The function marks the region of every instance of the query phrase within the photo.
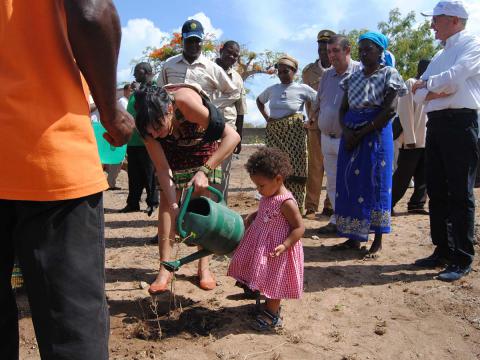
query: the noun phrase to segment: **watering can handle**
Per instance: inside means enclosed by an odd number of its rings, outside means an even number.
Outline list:
[[[181,208],[180,211],[179,215],[177,219],[177,229],[179,234],[181,238],[186,238],[189,234],[184,230],[182,226],[183,224],[183,220],[187,210],[188,205],[190,201],[194,188],[194,186],[191,186],[187,191],[186,195]],[[223,202],[224,198],[222,192],[217,189],[213,187],[209,186],[207,189],[212,193],[216,195],[217,197],[217,203]]]

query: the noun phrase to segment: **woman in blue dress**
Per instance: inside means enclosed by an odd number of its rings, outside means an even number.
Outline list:
[[[375,233],[374,241],[367,254],[366,258],[376,258],[382,247],[382,234],[390,232],[391,214],[391,197],[393,162],[393,139],[390,119],[395,115],[396,97],[407,94],[407,89],[400,74],[391,66],[391,57],[386,51],[388,40],[383,34],[371,32],[359,36],[359,53],[363,68],[344,79],[340,84],[345,90],[340,116],[343,133],[338,157],[336,187],[336,203],[335,210],[337,221],[338,234],[349,239],[336,247],[343,249],[359,249],[361,242],[366,242],[370,233]]]

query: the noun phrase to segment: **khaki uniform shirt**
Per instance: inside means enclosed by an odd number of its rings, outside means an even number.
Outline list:
[[[157,82],[160,87],[169,84],[177,84],[181,83],[192,84],[197,84],[202,88],[212,101],[215,106],[222,110],[226,107],[231,106],[240,98],[240,91],[222,68],[215,63],[204,56],[203,54],[191,64],[183,57],[183,53],[170,58],[164,63],[161,73],[158,78]]]
[[[222,110],[223,110],[223,115],[225,119],[227,124],[234,128],[236,131],[236,123],[237,115],[244,115],[247,113],[246,96],[246,92],[244,86],[243,80],[241,76],[235,69],[230,69],[225,71],[236,87],[236,88],[240,90],[240,98],[233,104],[229,106],[225,106]],[[222,96],[222,93],[219,91],[215,91],[212,95],[212,100]]]
[[[318,91],[321,78],[326,69],[322,67],[320,60],[318,60],[313,63],[308,64],[302,71],[302,79],[303,83],[308,85],[314,89],[314,90]],[[317,121],[318,115],[318,104],[316,104],[310,108],[308,112],[308,117],[307,128],[312,129],[318,129]]]

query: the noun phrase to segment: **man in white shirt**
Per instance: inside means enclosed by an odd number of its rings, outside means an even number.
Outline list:
[[[469,34],[465,29],[468,15],[462,1],[440,1],[435,7],[433,12],[422,15],[433,16],[431,25],[437,39],[441,41],[444,48],[436,54],[420,80],[416,82],[412,88],[416,103],[424,103],[428,119],[426,142],[426,157],[427,191],[429,196],[430,226],[432,241],[436,248],[431,256],[416,261],[416,265],[426,267],[436,267],[447,261],[448,267],[438,275],[438,280],[449,281],[457,280],[470,273],[474,255],[474,231],[475,203],[473,189],[479,155],[477,144],[478,132],[477,111],[480,107],[480,37]]]
[[[177,84],[181,83],[192,84],[198,84],[206,93],[214,105],[220,109],[233,105],[240,97],[240,91],[221,67],[214,62],[205,57],[202,53],[202,49],[204,36],[204,32],[202,24],[195,20],[187,20],[182,27],[182,36],[183,52],[168,59],[164,64],[160,75],[157,80],[157,85],[162,86],[169,84]]]
[[[402,128],[402,132],[400,136],[397,140],[400,145],[397,168],[393,175],[392,194],[392,213],[395,206],[404,195],[412,178],[414,178],[414,191],[408,202],[407,208],[409,213],[428,214],[424,208],[426,202],[427,196],[425,173],[425,141],[427,116],[425,112],[423,103],[419,104],[415,103],[411,91],[413,85],[425,71],[430,62],[429,60],[421,60],[418,64],[416,78],[410,78],[405,82],[409,91],[407,95],[399,98],[398,103],[397,110]]]
[[[321,151],[323,155],[323,163],[327,179],[327,193],[334,211],[335,210],[337,162],[342,130],[339,117],[344,91],[339,85],[340,81],[352,73],[360,69],[360,63],[351,59],[350,52],[351,48],[348,39],[342,35],[334,35],[327,41],[327,53],[332,66],[324,72],[318,87],[317,99],[318,113],[318,125],[321,147]],[[319,234],[336,234],[337,230],[335,215],[331,216],[328,224],[318,229]]]

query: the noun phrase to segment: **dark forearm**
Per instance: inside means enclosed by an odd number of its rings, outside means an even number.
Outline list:
[[[265,106],[257,97],[256,102],[257,106],[260,112],[265,119],[267,122],[268,120],[268,115],[265,111]]]
[[[396,106],[397,94],[395,91],[390,91],[387,95],[383,104],[381,112],[377,115],[371,123],[371,125],[366,127],[366,129],[368,132],[381,129],[385,127],[388,122],[394,115]]]
[[[236,122],[235,124],[237,132],[240,136],[241,139],[243,135],[243,133],[244,115],[237,115]]]
[[[348,98],[347,94],[344,94],[344,96],[342,100],[342,103],[340,107],[339,114],[339,119],[340,125],[342,128],[342,130],[345,130],[346,127],[344,121],[345,114],[346,114],[349,108],[349,105]]]
[[[114,118],[116,103],[116,74],[121,35],[121,28],[117,12],[111,0],[64,0],[68,31],[68,35],[74,57],[79,68],[88,83],[93,99],[99,110],[102,122],[109,121]]]

